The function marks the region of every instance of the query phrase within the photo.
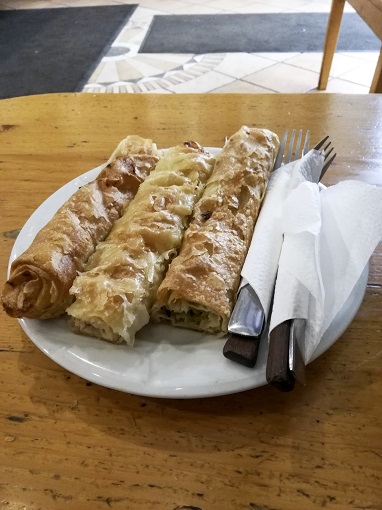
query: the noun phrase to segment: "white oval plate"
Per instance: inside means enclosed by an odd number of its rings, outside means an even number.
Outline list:
[[[196,398],[218,396],[247,390],[267,384],[266,375],[267,339],[263,337],[256,366],[252,369],[241,366],[228,360],[223,356],[222,351],[226,339],[165,325],[147,325],[138,334],[133,348],[123,345],[115,345],[93,338],[77,335],[70,331],[65,317],[43,321],[26,319],[19,320],[21,327],[38,348],[54,361],[71,372],[87,380],[109,388],[144,396],[167,398]],[[97,167],[66,184],[47,199],[32,215],[22,229],[15,242],[10,259],[10,263],[26,250],[39,230],[45,225],[63,203],[81,186],[94,179],[102,167]],[[368,266],[363,273],[347,302],[326,332],[314,354],[314,359],[327,350],[345,331],[355,316],[362,302],[367,285]],[[208,148],[211,152],[218,153],[220,149]]]

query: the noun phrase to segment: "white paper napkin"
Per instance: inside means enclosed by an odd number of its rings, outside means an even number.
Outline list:
[[[285,320],[296,318],[306,319],[305,344],[301,346],[305,363],[309,362],[324,333],[347,300],[382,236],[382,188],[357,181],[344,181],[334,186],[319,190],[318,185],[308,182],[301,183],[289,194],[282,207],[282,217],[281,226],[284,236],[279,262],[270,327],[270,331]]]
[[[301,159],[284,166],[272,172],[267,188],[266,194],[256,226],[250,247],[241,274],[242,278],[241,287],[247,283],[251,285],[258,297],[266,317],[268,318],[274,289],[283,238],[282,219],[284,202],[290,193],[300,184],[305,181],[318,182],[323,163],[323,157],[318,151],[312,150]]]

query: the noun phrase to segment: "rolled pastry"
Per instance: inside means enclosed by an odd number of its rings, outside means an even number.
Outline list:
[[[228,140],[217,160],[213,173],[206,186],[203,196],[196,206],[193,218],[187,231],[179,255],[172,261],[166,276],[158,289],[157,301],[152,310],[152,319],[213,334],[223,334],[227,332],[228,321],[233,308],[240,279],[241,268],[244,262],[265,191],[267,181],[279,148],[279,141],[277,135],[267,130],[243,127]]]
[[[78,271],[82,271],[85,263],[99,242],[105,239],[116,219],[120,217],[137,192],[139,186],[155,166],[159,158],[156,146],[152,141],[134,135],[122,140],[96,179],[80,188],[57,212],[42,230],[37,234],[30,247],[12,263],[9,278],[5,285],[2,295],[3,308],[11,317],[24,317],[38,319],[48,319],[61,315],[73,300],[69,290]]]
[[[177,253],[196,202],[199,198],[211,173],[215,159],[194,142],[189,142],[182,146],[171,148],[161,159],[156,168],[141,186],[135,198],[122,218],[117,221],[105,242],[99,244],[95,252],[90,258],[84,273],[78,276],[74,282],[71,292],[76,298],[73,304],[67,309],[72,329],[77,332],[101,338],[112,342],[133,344],[136,332],[149,321],[149,314],[156,297],[158,287],[163,278],[172,257]]]

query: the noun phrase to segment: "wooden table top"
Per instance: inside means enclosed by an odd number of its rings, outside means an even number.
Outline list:
[[[382,509],[382,248],[380,244],[371,260],[369,282],[364,301],[353,323],[335,345],[307,368],[307,385],[285,394],[267,386],[233,395],[193,400],[159,399],[130,395],[91,384],[61,368],[34,346],[15,320],[0,312],[0,444],[0,508],[12,510],[83,509],[237,510]],[[329,185],[350,177],[382,186],[382,95],[355,96],[322,94],[290,95],[117,95],[59,94],[0,100],[1,244],[1,282],[5,282],[8,259],[17,232],[42,201],[70,179],[104,162],[121,139],[133,132],[153,139],[161,148],[192,138],[207,146],[219,146],[243,124],[269,128],[281,135],[286,128],[310,128],[313,142],[329,133],[338,155],[324,182]]]

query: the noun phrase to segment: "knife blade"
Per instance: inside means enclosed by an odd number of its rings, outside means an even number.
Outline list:
[[[230,318],[228,326],[229,335],[223,349],[223,354],[227,359],[248,367],[254,367],[256,363],[260,344],[261,337],[265,324],[265,316],[258,297],[250,285],[246,284],[240,289],[237,302],[240,304],[235,306]]]

